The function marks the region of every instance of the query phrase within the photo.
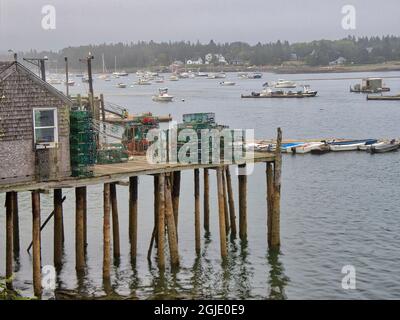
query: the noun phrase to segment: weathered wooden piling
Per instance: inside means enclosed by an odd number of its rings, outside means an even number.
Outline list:
[[[79,272],[84,270],[85,266],[85,257],[84,234],[84,202],[85,204],[84,198],[85,194],[84,187],[76,187],[75,190],[75,195],[76,205],[75,212],[76,210],[75,227],[75,246],[76,266],[76,270]]]
[[[222,169],[223,168],[219,167],[216,169],[217,175],[217,187],[218,199],[219,221],[220,242],[220,246],[221,256],[224,260],[227,256],[226,238],[225,217],[224,209],[223,188]]]
[[[131,247],[131,259],[135,260],[137,255],[137,226],[138,204],[138,177],[130,177],[129,180],[129,236]]]
[[[282,132],[280,128],[278,128],[278,133],[277,138],[275,158],[274,167],[274,175],[273,202],[272,200],[273,207],[271,221],[271,231],[270,248],[277,249],[280,245],[280,204],[281,182],[281,175],[282,159],[281,148],[282,136]]]
[[[103,197],[103,279],[108,280],[111,276],[111,263],[110,242],[111,244],[110,235],[111,232],[110,229],[110,183],[104,184]]]
[[[63,238],[63,218],[62,195],[62,189],[55,189],[54,192],[53,202],[54,206],[54,264],[56,267],[60,267],[62,263]]]
[[[231,235],[232,237],[236,237],[237,232],[236,225],[236,218],[234,200],[234,196],[232,187],[231,176],[231,175],[229,167],[228,165],[225,170],[227,188],[228,196],[229,209],[230,223]]]
[[[204,194],[203,203],[204,219],[203,226],[205,231],[209,233],[209,225],[210,211],[209,192],[209,171],[208,169],[204,169],[203,175],[204,181]]]
[[[165,177],[164,173],[159,175],[158,188],[159,199],[158,206],[158,217],[157,226],[158,258],[158,265],[160,269],[165,269],[164,241],[165,235],[165,195],[164,191]]]
[[[160,190],[159,181],[159,175],[154,175],[154,182],[153,180],[154,186],[154,219],[155,223],[154,228],[155,232],[154,235],[155,245],[157,248],[158,244],[158,227],[159,209],[160,199],[159,188]]]
[[[177,234],[176,225],[174,219],[173,209],[172,192],[172,188],[171,184],[170,177],[166,177],[165,180],[164,195],[165,193],[165,216],[167,227],[168,236],[168,240],[170,252],[171,265],[173,268],[179,266],[179,255],[177,238]]]
[[[86,257],[87,238],[87,187],[82,187],[83,207],[83,237],[84,253]]]
[[[18,199],[18,194],[17,192],[13,192],[13,248],[14,256],[16,259],[19,255],[20,249],[19,228],[19,220]]]
[[[180,189],[181,177],[181,173],[180,171],[177,171],[173,172],[173,182],[172,197],[173,209],[174,219],[176,227],[176,230],[178,230],[179,207]]]
[[[200,222],[200,188],[199,173],[199,169],[195,169],[194,172],[194,188],[195,208],[195,248],[196,254],[200,254],[201,249],[200,234],[200,227],[201,229]]]
[[[40,229],[41,225],[40,208],[40,191],[32,191],[32,229],[33,251],[33,279],[34,295],[40,299],[42,293],[41,280],[41,240]]]
[[[110,199],[111,205],[112,219],[113,241],[113,253],[114,259],[119,259],[120,255],[120,240],[119,227],[118,206],[117,195],[116,184],[111,182],[110,187]]]
[[[241,240],[245,240],[247,237],[247,174],[243,174],[238,176],[239,190],[239,235]],[[246,165],[244,163],[243,165],[239,165],[239,167],[243,171],[247,170],[246,169]]]
[[[230,227],[230,222],[228,206],[228,202],[227,189],[225,173],[225,169],[224,167],[222,171],[223,189],[223,197],[224,205],[225,223],[226,235],[230,234],[229,233]]]
[[[13,218],[14,192],[7,192],[6,195],[6,281],[7,279],[6,286],[9,290],[13,288],[12,282],[13,268]]]

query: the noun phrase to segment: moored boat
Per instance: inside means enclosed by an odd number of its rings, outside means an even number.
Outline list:
[[[360,147],[364,145],[371,145],[377,142],[377,140],[375,139],[366,139],[362,140],[353,140],[336,142],[334,141],[329,143],[330,150],[333,151],[350,151],[359,150],[359,146]]]
[[[312,150],[311,149],[311,154],[314,154],[319,155],[324,154],[330,152],[330,148],[328,144],[324,143],[323,145],[319,146],[319,147]]]
[[[276,88],[296,88],[297,86],[297,84],[293,81],[291,81],[280,79],[272,85]]]
[[[317,149],[324,145],[324,143],[322,142],[311,142],[295,147],[293,147],[290,149],[292,153],[301,154],[309,153],[310,152],[315,149]],[[289,150],[288,151],[289,153]]]
[[[395,151],[399,149],[400,147],[400,143],[395,141],[395,140],[390,141],[392,142],[387,143],[372,145],[368,150],[367,148],[367,152],[374,153],[383,153]]]
[[[220,82],[220,85],[223,86],[232,86],[236,85],[236,83],[231,81],[224,81]]]
[[[118,88],[125,88],[128,86],[124,83],[119,83],[115,86]]]
[[[174,97],[173,96],[168,94],[168,89],[166,88],[160,88],[159,90],[159,94],[154,96],[153,97],[153,101],[160,102],[170,102],[172,101]]]

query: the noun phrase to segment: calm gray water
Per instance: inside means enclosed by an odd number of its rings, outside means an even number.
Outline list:
[[[282,195],[281,231],[282,245],[279,255],[268,251],[266,240],[265,166],[259,164],[248,180],[248,241],[246,245],[238,240],[229,243],[229,258],[225,265],[220,261],[216,192],[215,184],[211,183],[211,235],[202,234],[202,254],[197,258],[194,252],[194,227],[193,172],[183,172],[179,228],[180,271],[172,274],[168,267],[164,275],[159,273],[155,261],[150,266],[146,258],[153,222],[153,182],[151,177],[141,177],[139,187],[139,221],[138,258],[135,267],[130,262],[127,228],[128,191],[126,187],[118,187],[121,233],[121,261],[113,266],[112,289],[118,294],[144,299],[154,297],[269,299],[341,299],[400,298],[400,267],[397,260],[400,255],[400,201],[398,196],[400,171],[400,153],[373,155],[362,152],[334,153],[321,156],[284,156]],[[104,93],[106,100],[123,105],[135,113],[150,111],[156,114],[171,114],[180,121],[182,114],[192,112],[215,112],[217,121],[233,128],[253,128],[258,138],[274,138],[277,126],[281,126],[285,138],[381,138],[399,137],[400,102],[367,102],[364,95],[351,94],[347,88],[357,80],[343,80],[307,81],[320,93],[316,99],[240,99],[240,94],[259,90],[265,81],[276,80],[282,76],[267,74],[260,80],[239,80],[234,73],[227,76],[238,84],[234,87],[219,87],[219,80],[191,79],[165,83],[176,101],[167,105],[151,102],[151,96],[157,91],[158,85],[119,89],[112,86],[115,82],[95,81],[95,91]],[[102,186],[88,187],[88,237],[87,276],[78,282],[74,266],[74,190],[66,190],[65,215],[66,240],[64,265],[57,282],[58,289],[79,289],[83,294],[99,296],[104,294],[102,282]],[[24,295],[32,295],[32,283],[31,258],[25,250],[31,240],[31,220],[30,193],[20,193],[21,255],[15,269],[15,285]],[[42,232],[42,251],[43,265],[52,264],[52,222]],[[346,265],[354,265],[357,273],[357,290],[342,290],[342,268]],[[5,274],[5,210],[1,205],[0,226],[0,275]],[[367,74],[285,75],[284,79],[351,77],[363,77]],[[52,210],[52,195],[42,195],[42,221]],[[392,88],[392,93],[400,92],[400,80],[387,79],[386,84]],[[86,86],[82,85],[72,88],[73,92],[86,92]],[[367,76],[395,76],[399,73],[386,72]],[[131,75],[128,83],[133,83],[135,77]],[[0,194],[0,203],[4,203],[4,195]],[[212,172],[210,182],[216,179]],[[45,299],[51,297],[51,293],[46,293]],[[238,186],[234,178],[235,191]]]

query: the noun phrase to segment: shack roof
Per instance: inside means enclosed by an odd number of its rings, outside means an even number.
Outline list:
[[[17,72],[25,74],[27,76],[34,82],[50,93],[59,98],[68,106],[72,106],[72,101],[65,95],[60,91],[45,81],[44,81],[33,72],[20,63],[16,61],[0,61],[0,87],[2,82],[6,80],[9,76]]]

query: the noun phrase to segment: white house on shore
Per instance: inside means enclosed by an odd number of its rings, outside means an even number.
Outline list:
[[[204,64],[204,62],[202,58],[200,57],[196,59],[190,59],[186,61],[186,64],[189,65],[200,65]]]

